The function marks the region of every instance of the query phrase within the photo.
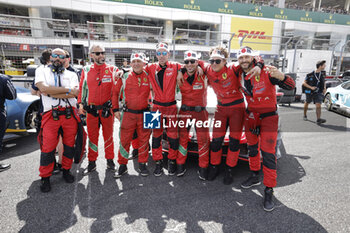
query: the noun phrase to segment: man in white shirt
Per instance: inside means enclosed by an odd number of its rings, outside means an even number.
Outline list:
[[[53,50],[50,58],[53,64],[36,70],[35,81],[35,85],[39,88],[42,97],[43,109],[41,129],[38,137],[41,149],[41,155],[39,172],[42,178],[40,188],[42,192],[47,192],[51,191],[50,178],[53,170],[55,158],[55,152],[58,141],[58,136],[60,132],[63,136],[64,151],[62,160],[63,178],[68,183],[74,183],[74,177],[70,172],[74,151],[74,147],[78,124],[77,120],[76,101],[79,91],[79,84],[77,75],[75,73],[65,69],[63,65],[66,57],[64,50],[58,48]]]

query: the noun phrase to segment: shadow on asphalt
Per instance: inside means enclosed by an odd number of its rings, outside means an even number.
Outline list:
[[[76,228],[86,232],[146,232],[183,231],[192,232],[204,232],[204,230],[212,232],[241,232],[245,231],[256,232],[327,232],[316,220],[307,215],[287,207],[276,199],[277,207],[272,213],[265,212],[262,207],[263,185],[253,189],[241,189],[239,184],[249,176],[248,163],[241,160],[235,170],[235,179],[233,184],[227,186],[222,184],[222,174],[213,182],[199,180],[197,173],[198,158],[188,157],[187,172],[184,177],[168,176],[164,174],[160,177],[143,177],[136,175],[125,175],[119,180],[115,180],[112,172],[105,170],[105,180],[101,180],[98,172],[91,173],[83,183],[81,174],[76,175],[77,181],[73,184],[66,184],[60,176],[53,176],[52,181],[52,192],[44,194],[39,192],[39,181],[34,181],[28,191],[28,198],[17,204],[17,213],[20,220],[25,221],[25,225],[20,232],[62,232],[77,224]],[[301,159],[309,159],[309,156],[288,154],[282,148],[282,158],[278,160],[278,187],[290,185],[298,182],[302,182],[302,178],[307,174],[296,158]],[[154,170],[154,163],[150,161],[149,171]],[[84,218],[77,219],[76,213],[80,213]],[[133,169],[130,160],[128,169]]]
[[[316,125],[322,128],[327,129],[328,129],[336,131],[343,132],[349,131],[349,128],[347,126],[337,125],[333,125],[326,123],[328,122],[318,125],[316,121],[310,120],[306,120],[308,121],[315,124]],[[346,124],[346,122],[343,123]]]
[[[40,148],[38,143],[37,140],[37,134],[33,133],[29,133],[31,134],[27,135],[10,140],[4,142],[3,145],[3,150],[0,156],[0,161],[4,159],[12,158],[13,157],[31,153],[38,150]]]

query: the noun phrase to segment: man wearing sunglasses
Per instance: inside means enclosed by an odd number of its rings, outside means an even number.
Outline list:
[[[113,105],[119,108],[119,102],[121,95],[123,104],[120,114],[119,110],[115,112],[115,116],[120,122],[120,139],[118,157],[119,168],[114,177],[118,178],[128,172],[127,165],[129,157],[129,153],[130,143],[133,138],[134,132],[137,132],[138,153],[139,171],[141,176],[148,176],[149,172],[147,168],[149,145],[149,139],[151,131],[152,130],[143,128],[143,113],[149,111],[148,100],[150,93],[150,85],[149,75],[143,70],[146,62],[146,56],[142,53],[133,53],[130,58],[132,71],[124,74],[123,77],[118,79],[116,86],[113,92]]]
[[[198,54],[193,51],[186,51],[184,54],[184,66],[186,70],[183,76],[184,81],[180,87],[182,98],[182,103],[179,114],[180,118],[178,119],[186,123],[183,127],[179,126],[180,140],[179,150],[177,160],[177,176],[183,176],[186,171],[185,167],[185,163],[187,156],[188,137],[190,128],[186,125],[189,120],[192,120],[204,122],[208,120],[208,113],[206,109],[207,101],[207,80],[205,76],[198,73]],[[195,127],[197,136],[199,160],[199,169],[198,173],[200,179],[205,180],[207,179],[207,169],[209,162],[209,147],[210,143],[209,136],[209,127]]]
[[[159,111],[161,114],[161,129],[153,129],[152,148],[152,155],[156,165],[154,172],[154,176],[160,176],[163,174],[162,153],[162,148],[161,141],[163,133],[163,119],[164,117],[166,122],[176,122],[177,118],[177,110],[175,97],[177,84],[177,77],[180,73],[181,66],[180,64],[168,61],[169,57],[170,57],[169,46],[166,42],[161,42],[156,45],[156,56],[158,60],[158,63],[148,64],[145,68],[145,70],[150,76],[152,88],[154,94],[152,111]],[[175,175],[176,171],[176,163],[179,141],[177,127],[170,123],[170,127],[166,128],[167,134],[167,138],[169,142],[168,165],[168,175]]]
[[[84,170],[83,175],[86,175],[95,170],[96,170],[96,162],[98,155],[98,142],[100,125],[102,125],[103,136],[104,140],[105,157],[107,160],[107,169],[115,171],[114,154],[113,125],[114,122],[113,111],[118,110],[112,106],[112,90],[115,82],[114,78],[115,74],[118,70],[117,67],[105,63],[105,50],[103,46],[99,44],[95,44],[90,47],[89,52],[90,56],[94,62],[92,65],[85,66],[82,71],[80,82],[80,87],[81,91],[78,96],[79,110],[79,114],[87,114],[87,128],[89,141],[88,156],[89,163],[87,168]]]
[[[40,166],[39,171],[42,178],[40,188],[42,192],[48,192],[51,190],[50,179],[54,167],[56,147],[58,143],[58,138],[59,132],[62,132],[62,138],[64,150],[62,160],[63,179],[68,183],[74,183],[74,176],[69,172],[72,164],[72,159],[75,153],[74,146],[76,139],[78,120],[78,116],[75,116],[76,112],[76,98],[79,92],[78,88],[79,84],[77,75],[73,72],[66,70],[63,65],[66,57],[65,52],[58,48],[53,50],[50,58],[52,63],[51,65],[36,70],[35,84],[39,89],[41,93],[43,108],[42,120],[41,127],[38,138],[40,143],[41,153]]]
[[[211,152],[210,165],[208,175],[208,180],[214,180],[219,172],[219,166],[221,162],[222,152],[222,144],[228,127],[229,129],[229,146],[226,159],[226,165],[223,182],[224,184],[228,185],[233,182],[233,169],[237,164],[239,152],[240,139],[242,132],[245,109],[244,99],[240,89],[241,84],[238,78],[238,67],[233,65],[227,66],[228,53],[227,50],[221,47],[211,49],[210,54],[210,64],[200,61],[199,63],[207,77],[209,83],[216,94],[218,102],[214,117],[215,121],[221,121],[220,127],[213,127],[213,136],[211,144]],[[251,72],[254,73],[260,73],[260,68],[256,66]]]
[[[295,88],[295,83],[292,78],[281,73],[276,67],[270,66],[265,66],[260,74],[256,76],[248,74],[254,67],[253,58],[254,53],[252,49],[248,47],[242,47],[238,53],[238,61],[241,68],[240,73],[240,77],[244,83],[243,91],[246,96],[248,105],[245,123],[245,131],[248,144],[249,158],[249,164],[252,172],[250,177],[240,185],[243,188],[249,188],[260,184],[260,179],[259,172],[261,168],[260,151],[263,158],[264,185],[266,186],[264,193],[264,200],[263,205],[265,211],[272,211],[275,205],[273,199],[273,189],[276,185],[276,180],[277,176],[276,169],[277,162],[275,154],[276,142],[277,142],[278,120],[276,93],[275,85],[287,90],[291,90]]]

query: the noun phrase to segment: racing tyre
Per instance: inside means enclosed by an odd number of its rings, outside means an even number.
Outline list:
[[[325,108],[329,111],[333,110],[332,109],[332,103],[331,96],[328,92],[328,94],[326,94],[324,101]]]
[[[25,123],[26,129],[35,129],[35,118],[36,120],[38,113],[39,115],[39,102],[35,102],[29,106],[25,114]]]

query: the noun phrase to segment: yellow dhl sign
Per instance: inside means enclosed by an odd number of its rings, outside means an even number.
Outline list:
[[[250,43],[245,44],[255,50],[270,51],[272,48],[272,39],[273,38],[269,37],[273,35],[274,22],[273,21],[257,19],[249,19],[245,18],[231,17],[231,32],[235,34],[234,38],[231,43],[231,49],[240,49],[239,39],[237,38],[241,38],[245,35],[249,35],[243,40]]]

